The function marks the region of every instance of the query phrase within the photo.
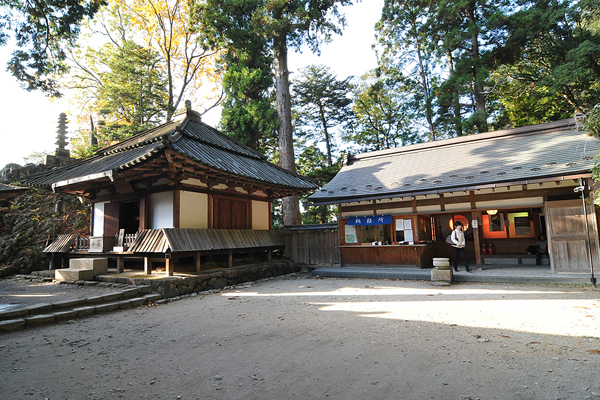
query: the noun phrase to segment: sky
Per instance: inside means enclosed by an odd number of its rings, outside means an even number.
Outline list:
[[[0,137],[2,141],[0,148],[0,169],[10,163],[25,165],[24,158],[36,152],[53,152],[56,147],[56,135],[59,115],[62,111],[68,113],[69,108],[65,100],[59,101],[51,101],[40,92],[28,92],[22,89],[14,77],[4,68],[10,57],[10,47],[0,47],[0,85],[2,96],[0,96]],[[330,67],[340,80],[350,75],[359,76],[376,67],[376,58],[371,46],[374,42],[374,26],[380,16],[383,0],[362,0],[364,1],[342,9],[346,16],[347,25],[342,36],[335,35],[330,43],[322,45],[320,57],[307,50],[301,53],[290,51],[288,61],[292,80],[296,71],[311,64],[322,64]],[[214,126],[218,124],[221,114],[217,109],[203,116],[203,121]],[[73,133],[74,125],[70,125],[69,138]]]

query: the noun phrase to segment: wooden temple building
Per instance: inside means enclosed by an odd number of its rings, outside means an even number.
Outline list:
[[[200,271],[207,256],[215,254],[228,256],[230,266],[234,252],[263,252],[284,247],[284,241],[281,232],[272,230],[271,206],[274,199],[301,193],[318,187],[311,180],[290,172],[271,163],[262,155],[202,122],[199,114],[192,110],[188,102],[186,109],[176,114],[171,121],[99,151],[95,156],[49,172],[28,177],[23,183],[31,186],[50,187],[54,190],[88,198],[91,202],[91,234],[89,240],[72,235],[61,235],[44,252],[75,257],[102,257],[117,258],[120,270],[126,258],[144,258],[146,274],[152,272],[152,259],[165,261],[167,276],[172,274],[180,259],[191,259],[196,271]]]
[[[480,269],[493,264],[512,265],[535,264],[535,256],[527,254],[528,247],[535,245],[541,232],[548,238],[550,268],[552,272],[586,272],[599,267],[598,220],[595,207],[589,198],[595,188],[591,172],[599,146],[599,140],[589,135],[580,127],[576,118],[554,122],[479,134],[379,151],[347,156],[342,169],[332,181],[308,198],[315,204],[339,204],[339,236],[342,265],[380,266],[384,265],[432,267],[432,257],[451,257],[451,247],[445,240],[452,230],[454,222],[461,221],[466,229],[468,259]],[[582,194],[586,196],[586,210],[583,205]]]

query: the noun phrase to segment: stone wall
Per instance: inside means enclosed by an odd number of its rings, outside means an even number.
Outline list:
[[[194,293],[198,293],[214,289],[222,289],[226,287],[248,282],[284,275],[300,271],[300,267],[296,267],[292,262],[281,262],[277,263],[238,267],[229,269],[203,273],[197,275],[182,277],[163,277],[159,279],[131,278],[105,275],[94,278],[105,282],[126,284],[139,286],[144,285],[152,286],[153,290],[161,294],[164,299],[171,298]]]

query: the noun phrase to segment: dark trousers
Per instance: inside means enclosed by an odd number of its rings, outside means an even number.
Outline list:
[[[464,248],[460,248],[452,246],[453,256],[453,265],[455,270],[457,270],[458,258],[459,254],[460,255],[464,263],[464,265],[467,271],[469,270],[468,260],[466,256],[466,254]]]
[[[537,248],[536,255],[536,265],[541,265],[541,258],[544,256],[549,258],[547,251],[546,252],[542,252],[538,249]]]

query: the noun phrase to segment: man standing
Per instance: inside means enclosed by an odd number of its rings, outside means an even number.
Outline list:
[[[463,230],[464,226],[460,221],[455,221],[455,230],[451,233],[453,256],[453,262],[454,270],[458,273],[458,266],[457,268],[459,254],[462,258],[466,269],[466,272],[470,272],[468,262],[464,248],[465,248],[465,238]]]

